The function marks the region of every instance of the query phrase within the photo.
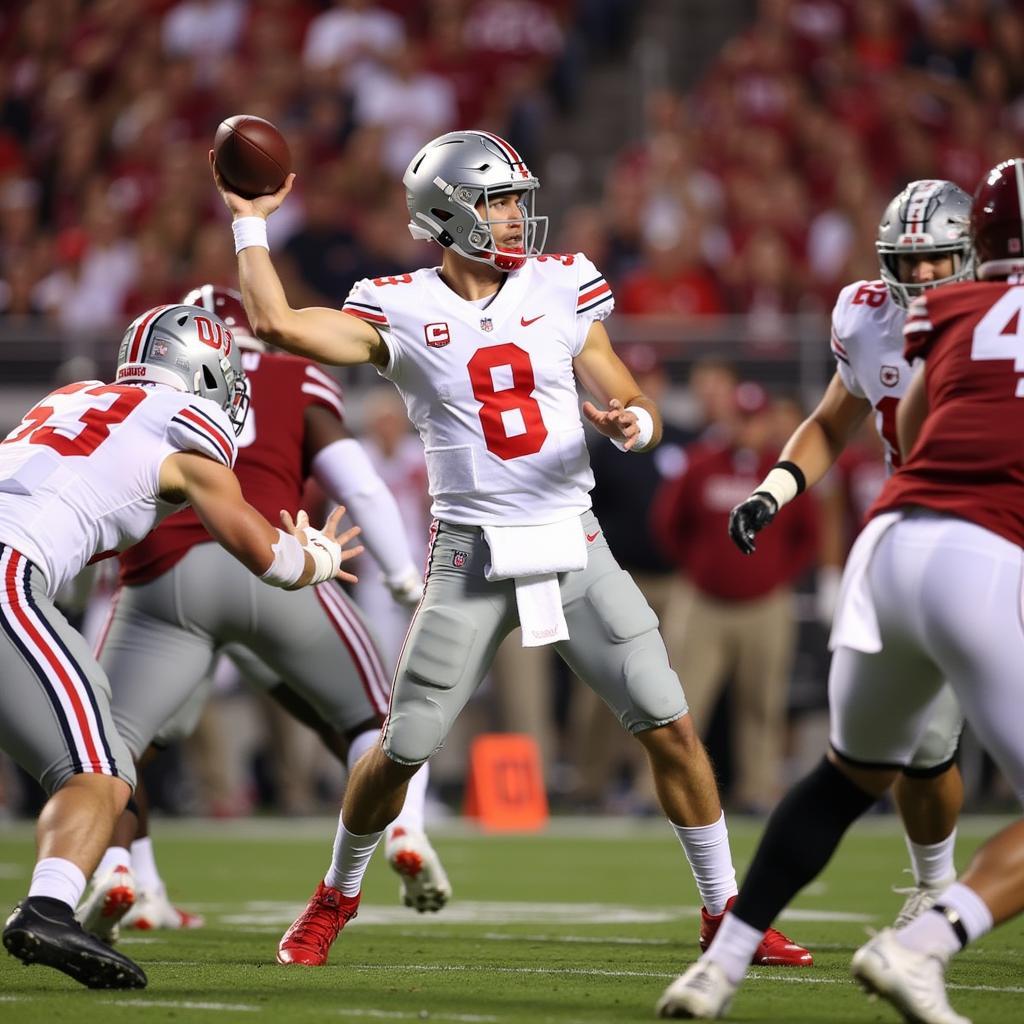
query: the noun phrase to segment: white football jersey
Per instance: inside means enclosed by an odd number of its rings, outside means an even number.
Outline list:
[[[854,282],[841,291],[832,313],[831,346],[842,381],[851,394],[868,400],[874,409],[876,428],[885,445],[887,466],[891,469],[901,464],[896,429],[896,406],[909,385],[912,372],[903,355],[904,347],[903,328],[907,312],[895,303],[882,280]]]
[[[343,308],[377,327],[388,348],[390,360],[381,373],[398,387],[424,446],[433,516],[464,525],[538,525],[562,520],[588,510],[593,483],[572,362],[581,351],[592,321],[608,316],[614,305],[611,289],[589,259],[577,253],[529,258],[521,270],[509,274],[500,290],[484,308],[461,298],[444,283],[437,268],[356,283]]]
[[[159,471],[165,458],[178,451],[197,451],[232,467],[237,451],[233,430],[225,413],[210,400],[164,388],[106,384],[88,380],[63,387],[44,398],[0,444],[0,541],[17,549],[43,572],[51,598],[64,583],[74,578],[96,553],[125,549],[145,536],[161,519],[182,507],[159,499]]]

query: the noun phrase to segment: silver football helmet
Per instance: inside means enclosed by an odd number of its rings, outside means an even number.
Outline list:
[[[432,240],[468,258],[486,263],[506,272],[521,269],[527,257],[541,255],[546,238],[548,218],[534,215],[534,201],[539,182],[513,147],[495,134],[479,131],[458,131],[445,134],[426,144],[410,163],[403,178],[410,217],[409,229],[414,238]],[[488,215],[488,200],[507,193],[518,193],[524,242],[514,250],[500,248],[495,241]],[[482,200],[483,218],[476,210]]]
[[[115,383],[161,384],[212,400],[226,412],[236,435],[240,434],[249,406],[248,384],[241,364],[240,349],[230,328],[213,312],[196,305],[177,304],[155,307],[137,317],[127,329],[119,347]]]
[[[925,290],[949,283],[973,278],[974,258],[969,233],[971,197],[952,182],[940,180],[919,180],[909,183],[888,205],[879,226],[876,246],[880,262],[881,277],[897,305],[907,308],[911,300]],[[911,284],[900,280],[898,270],[898,256],[907,254],[921,254],[950,255],[953,263],[953,275],[924,284]]]

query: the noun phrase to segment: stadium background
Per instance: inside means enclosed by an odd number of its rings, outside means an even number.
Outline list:
[[[635,371],[667,373],[666,414],[691,438],[707,425],[689,380],[693,366],[720,359],[769,388],[779,441],[814,402],[832,374],[827,315],[842,283],[878,275],[873,243],[883,205],[910,179],[941,176],[971,191],[982,171],[1024,145],[1024,7],[1015,0],[642,0],[442,0],[321,3],[280,0],[33,0],[3,4],[0,20],[0,425],[6,431],[56,380],[109,375],[120,332],[137,313],[205,281],[234,285],[235,266],[225,212],[210,182],[205,155],[220,118],[242,111],[268,117],[286,133],[298,173],[296,194],[270,222],[272,246],[294,304],[340,305],[353,281],[434,264],[435,252],[409,238],[400,176],[410,154],[425,140],[455,127],[482,127],[510,138],[542,180],[539,209],[551,217],[548,251],[587,251],[618,296],[611,335]],[[172,752],[153,776],[158,804],[168,811],[241,815],[256,807],[298,813],[335,807],[340,779],[308,736],[268,714],[257,698],[229,687],[218,695],[207,729],[221,730],[220,765],[195,745]],[[623,766],[600,793],[583,792],[580,766],[588,739],[574,713],[575,689],[555,671],[547,704],[555,741],[548,782],[557,808],[646,813],[652,809]],[[822,750],[826,664],[815,571],[800,585],[800,645],[790,692],[789,772],[795,775]],[[469,734],[505,725],[492,688],[485,688],[436,767],[436,812],[458,810]],[[1007,796],[968,738],[964,766],[972,808],[1002,807]],[[340,374],[353,426],[368,425],[377,379],[370,371]],[[5,762],[2,801],[11,814],[32,811],[32,789]],[[710,731],[712,749],[728,783],[728,704]],[[856,490],[852,474],[837,473],[825,492]]]

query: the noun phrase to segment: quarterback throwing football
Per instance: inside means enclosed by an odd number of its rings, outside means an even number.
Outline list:
[[[342,309],[291,309],[269,256],[265,219],[287,196],[293,177],[275,194],[248,201],[217,184],[232,215],[243,300],[254,331],[271,344],[322,362],[345,365],[370,363],[397,387],[424,444],[434,519],[424,597],[414,617],[398,665],[383,741],[356,765],[346,792],[331,886],[320,883],[305,912],[282,939],[279,960],[301,959],[292,948],[313,922],[333,935],[357,912],[364,869],[386,826],[398,814],[407,780],[443,743],[455,719],[482,680],[501,640],[519,626],[524,646],[552,643],[575,672],[600,695],[647,751],[661,801],[690,862],[703,903],[701,941],[709,942],[737,889],[726,827],[709,762],[691,722],[680,682],[669,664],[656,617],[630,576],[617,565],[590,507],[591,474],[576,388],[577,378],[600,405],[585,401],[582,411],[595,428],[626,451],[647,451],[659,442],[659,413],[615,354],[602,321],[613,309],[612,289],[585,255],[543,255],[546,219],[533,213],[538,182],[512,145],[486,132],[464,131],[439,136],[415,155],[404,177],[413,236],[442,245],[441,267],[356,283]],[[811,954],[771,931],[753,954],[754,963],[807,965]]]

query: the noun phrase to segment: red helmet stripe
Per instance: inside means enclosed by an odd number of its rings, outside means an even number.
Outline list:
[[[129,347],[126,362],[133,363],[140,360],[148,332],[149,326],[158,315],[171,307],[169,303],[152,309],[141,320],[136,329]]]
[[[514,148],[506,141],[500,137],[492,133],[480,130],[479,134],[484,136],[495,142],[503,151],[506,156],[514,166],[518,166],[520,175],[524,178],[529,178],[530,175],[524,161]]]

